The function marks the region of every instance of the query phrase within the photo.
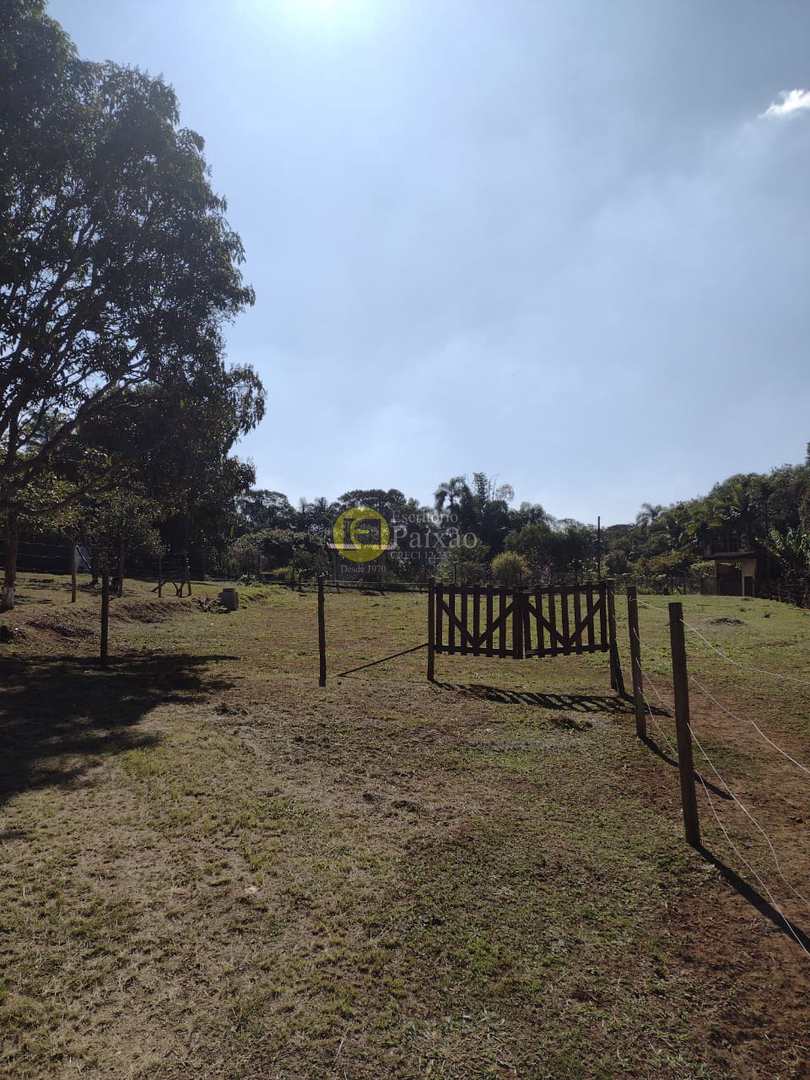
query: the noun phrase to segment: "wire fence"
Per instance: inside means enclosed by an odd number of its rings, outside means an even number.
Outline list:
[[[719,810],[712,792],[727,799],[764,843],[767,854],[781,885],[804,914],[810,915],[810,901],[790,880],[784,864],[784,857],[780,858],[774,838],[721,771],[714,753],[710,753],[705,744],[705,738],[696,729],[694,718],[689,717],[688,732],[703,762],[718,783],[719,789],[709,783],[700,769],[694,768],[694,777],[700,785],[711,815],[729,849],[750,874],[782,922],[785,929],[806,955],[810,956],[807,935],[792,922],[776,894],[763,875],[741,848],[750,845],[750,841],[735,841]],[[734,732],[743,733],[750,726],[761,740],[804,776],[810,775],[810,769],[765,732],[757,721],[729,707],[707,688],[702,679],[689,672],[688,684],[697,694],[717,708],[735,724]],[[783,674],[739,663],[715,646],[685,619],[681,619],[684,630],[692,633],[726,663],[755,675],[764,674],[780,678]],[[645,693],[643,699],[651,730],[673,759],[680,761],[678,751],[672,744]],[[669,713],[673,707],[650,674],[638,661],[644,686],[651,689],[661,709]],[[673,611],[666,615],[653,605],[637,602],[668,623],[675,616]]]

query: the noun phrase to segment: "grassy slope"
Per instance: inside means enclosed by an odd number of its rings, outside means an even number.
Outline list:
[[[4,961],[0,1074],[17,1077],[507,1077],[801,1077],[809,1067],[806,1003],[810,962],[757,897],[740,895],[755,879],[727,847],[700,794],[706,842],[722,866],[693,853],[681,840],[675,768],[633,737],[633,717],[611,696],[604,656],[525,662],[439,657],[437,687],[426,684],[422,652],[317,689],[313,596],[243,589],[243,609],[232,615],[207,615],[193,601],[154,600],[137,584],[115,608],[112,643],[118,658],[108,674],[88,667],[97,598],[67,607],[64,580],[36,584],[23,578],[21,608],[3,621],[28,629],[25,641],[0,647],[3,679],[0,922]],[[695,695],[695,728],[709,753],[773,835],[788,879],[801,890],[808,868],[808,780],[739,724]],[[689,597],[685,617],[739,661],[810,678],[810,616],[774,603]],[[332,671],[423,639],[424,597],[339,595],[327,597]],[[780,744],[807,759],[807,689],[743,674],[690,640],[690,667],[718,699],[759,720]],[[720,819],[787,910],[806,931],[810,921],[775,873],[765,846],[729,801],[714,797]],[[654,597],[641,612],[645,666],[664,691],[669,687],[664,601]],[[656,726],[672,739],[672,719],[659,716]]]

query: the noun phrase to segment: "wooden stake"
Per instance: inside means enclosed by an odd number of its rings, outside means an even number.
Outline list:
[[[162,562],[162,553],[158,553],[158,585],[157,590],[159,598],[162,598],[163,579]]]
[[[108,569],[105,567],[102,573],[101,588],[101,618],[100,641],[100,662],[102,666],[106,667],[108,663],[109,617],[110,581]]]
[[[326,652],[325,619],[324,577],[322,574],[318,576],[318,599],[317,603],[318,615],[319,672],[319,687],[325,687],[326,683]]]
[[[695,788],[694,766],[690,722],[688,675],[685,645],[682,606],[681,602],[670,602],[669,607],[669,616],[676,726],[682,804],[686,839],[694,847],[701,847],[701,842]]]
[[[609,650],[611,673],[611,688],[617,691],[621,696],[625,696],[625,688],[618,649],[617,639],[614,590],[612,581],[608,581],[606,590],[608,607]]]
[[[645,705],[644,700],[638,613],[637,586],[627,586],[627,606],[630,644],[631,668],[636,726],[636,734],[641,739],[646,738],[647,734]]]
[[[428,584],[428,600],[427,609],[428,631],[427,664],[427,677],[428,681],[434,681],[435,661],[435,583],[432,577]]]

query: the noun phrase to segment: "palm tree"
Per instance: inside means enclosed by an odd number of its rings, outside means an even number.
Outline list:
[[[439,484],[434,495],[435,505],[436,510],[442,512],[447,501],[451,510],[455,508],[457,502],[466,496],[472,496],[465,476],[457,476]]]
[[[665,509],[664,505],[654,505],[646,502],[642,504],[641,509],[636,518],[636,524],[646,527],[650,526]]]

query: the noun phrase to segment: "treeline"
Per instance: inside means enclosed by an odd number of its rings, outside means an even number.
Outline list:
[[[225,200],[212,189],[201,136],[181,125],[177,100],[171,86],[134,68],[83,61],[59,24],[47,17],[42,0],[4,0],[0,7],[0,517],[5,525],[3,606],[13,606],[19,539],[37,537],[87,543],[96,566],[121,571],[128,552],[156,558],[160,552],[223,551],[236,533],[235,497],[256,482],[252,468],[229,454],[237,438],[258,424],[264,412],[264,389],[252,368],[226,365],[222,327],[255,299],[241,272],[243,244],[227,223]]]
[[[785,465],[765,474],[738,474],[714,486],[708,495],[668,506],[643,504],[634,522],[598,530],[594,524],[552,517],[541,504],[517,503],[510,484],[498,485],[483,472],[453,478],[438,485],[432,506],[426,507],[396,489],[351,490],[334,501],[322,498],[293,505],[284,493],[256,489],[237,499],[240,536],[229,550],[229,569],[235,573],[254,573],[258,567],[304,574],[334,571],[334,558],[327,547],[336,518],[351,506],[367,506],[382,513],[392,525],[392,550],[384,558],[384,573],[391,577],[420,579],[430,574],[465,583],[492,579],[505,584],[528,582],[576,582],[603,575],[662,591],[680,587],[700,588],[700,582],[715,578],[714,552],[751,552],[760,564],[759,592],[778,584],[781,593],[804,604],[810,591],[810,457],[802,465]]]

